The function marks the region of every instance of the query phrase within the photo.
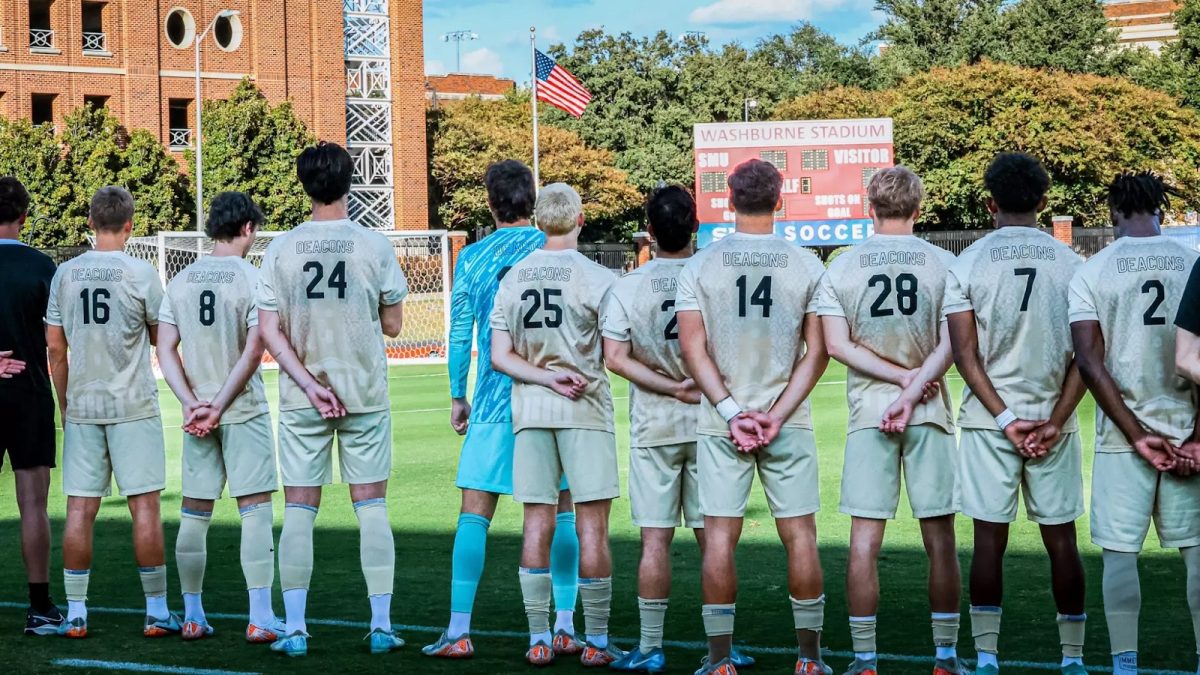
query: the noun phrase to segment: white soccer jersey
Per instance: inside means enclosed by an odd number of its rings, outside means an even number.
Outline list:
[[[948,265],[954,261],[953,254],[911,235],[894,236],[876,234],[835,259],[822,278],[818,295],[818,315],[846,318],[853,342],[906,369],[918,368],[938,348],[942,318],[941,310]],[[849,431],[878,427],[885,411],[899,396],[901,388],[851,369],[848,374]],[[943,382],[940,397],[918,405],[909,424],[931,424],[952,432],[952,418],[949,395]]]
[[[604,302],[602,314],[603,337],[629,343],[633,359],[674,380],[681,381],[688,377],[683,361],[675,313],[677,281],[687,259],[659,259],[652,261],[619,279],[613,286]],[[697,407],[651,391],[644,391],[630,382],[630,415],[631,443],[633,447],[647,447],[696,442]]]
[[[1196,410],[1195,386],[1175,373],[1175,328],[1172,321],[1198,254],[1167,236],[1149,237],[1122,237],[1084,263],[1076,273],[1070,285],[1070,322],[1098,321],[1105,340],[1105,365],[1119,388],[1124,402],[1146,428],[1179,445],[1191,436]],[[1131,451],[1128,443],[1120,431],[1101,411],[1097,409],[1097,450],[1110,452]]]
[[[67,421],[84,424],[113,424],[155,417],[159,414],[157,385],[151,363],[149,326],[156,325],[163,294],[157,271],[149,264],[121,252],[90,251],[59,266],[52,282],[46,317],[47,324],[64,328],[69,348],[69,379],[67,395]]]
[[[1018,418],[1033,420],[1048,419],[1060,396],[1066,374],[1074,355],[1068,318],[1068,287],[1082,260],[1071,248],[1033,227],[1007,226],[998,229],[968,247],[950,267],[943,310],[946,315],[968,311],[975,313],[979,351],[984,368],[999,395]],[[999,430],[993,417],[968,387],[964,393],[958,424],[964,428]],[[1071,433],[1078,429],[1074,413],[1063,429]]]
[[[575,250],[546,251],[536,250],[511,268],[501,281],[490,320],[491,328],[509,332],[516,353],[535,366],[554,371],[573,371],[583,376],[589,383],[582,398],[572,401],[545,387],[514,381],[512,395],[513,431],[530,428],[587,429],[613,432],[613,406],[607,373],[604,366],[599,318],[601,302],[616,278],[611,271],[591,261]]]
[[[331,388],[351,414],[389,410],[386,356],[379,314],[380,307],[399,303],[408,295],[408,286],[392,246],[386,237],[348,220],[307,222],[271,241],[263,260],[257,299],[258,308],[279,313],[281,328],[303,364],[322,384]],[[311,407],[303,391],[283,372],[279,375],[281,412]]]
[[[245,350],[249,329],[258,325],[257,308],[254,299],[259,273],[253,265],[236,256],[206,256],[193,263],[176,275],[168,285],[159,316],[160,322],[177,326],[180,336],[182,362],[187,379],[198,399],[211,401],[219,392]],[[244,422],[269,410],[260,373],[257,369],[244,388],[230,404],[222,419],[226,424]]]
[[[733,233],[700,251],[685,267],[679,277],[675,311],[699,311],[703,317],[709,351],[734,399],[746,410],[767,411],[784,390],[799,359],[805,351],[802,329],[806,313],[816,313],[815,293],[824,268],[817,256],[772,234],[760,235]],[[724,436],[729,428],[715,408],[715,402],[702,400],[698,428],[699,434]],[[806,400],[784,425],[789,427],[812,428],[809,404]]]

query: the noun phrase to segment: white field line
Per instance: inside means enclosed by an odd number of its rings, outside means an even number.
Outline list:
[[[1017,660],[1002,660],[1000,666],[1034,670],[1059,671],[1061,666],[1059,662],[1040,662]],[[915,655],[879,653],[878,658],[882,661],[932,665],[933,655]],[[312,625],[369,630],[369,622],[332,619],[308,619],[307,623]],[[795,655],[795,647],[769,647],[738,644],[739,649],[754,654],[781,655]],[[472,630],[473,636],[528,640],[528,633],[512,631]],[[440,635],[446,628],[439,626],[393,624],[393,628],[399,631]],[[664,646],[693,651],[705,651],[708,643],[695,641],[664,640]],[[89,607],[88,612],[144,616],[144,609]],[[1191,671],[1138,668],[1141,675],[1196,675]],[[208,612],[207,618],[225,620],[248,621],[248,615]],[[851,660],[855,656],[852,652],[836,650],[824,650],[823,657]],[[184,669],[157,672],[193,673],[199,675],[208,673],[223,674],[230,671],[192,671]],[[1088,671],[1094,673],[1111,673],[1113,668],[1106,666],[1088,665]],[[25,603],[0,602],[0,608],[25,609]],[[636,644],[637,638],[613,637],[615,643]]]
[[[52,660],[51,664],[56,666],[94,670],[98,669],[103,670],[162,673],[178,675],[260,675],[258,672],[192,668],[130,662],[87,659],[60,658]]]

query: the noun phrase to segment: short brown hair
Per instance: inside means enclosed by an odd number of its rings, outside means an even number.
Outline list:
[[[132,195],[124,188],[117,186],[108,186],[100,189],[95,193],[90,203],[89,216],[89,221],[93,229],[118,232],[128,223],[132,221],[134,210],[134,201]]]
[[[737,166],[729,176],[727,182],[730,189],[731,204],[735,212],[747,215],[762,215],[773,214],[777,209],[781,195],[783,179],[779,171],[770,163],[757,159],[751,159]]]
[[[922,181],[913,171],[902,165],[881,170],[872,177],[868,185],[867,198],[877,218],[911,218],[918,212],[926,194]]]

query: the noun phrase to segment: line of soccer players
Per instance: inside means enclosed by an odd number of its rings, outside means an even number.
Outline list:
[[[1200,484],[1190,478],[1200,464],[1194,380],[1200,373],[1200,278],[1190,280],[1198,254],[1159,230],[1171,189],[1152,174],[1121,174],[1109,188],[1118,241],[1086,262],[1035,226],[1051,181],[1030,156],[1005,153],[990,165],[984,179],[997,229],[956,257],[912,235],[925,193],[918,177],[902,166],[879,172],[867,188],[876,234],[829,264],[773,234],[783,178],[768,162],[747,161],[728,176],[737,230],[693,256],[696,208],[686,189],[666,186],[652,194],[646,212],[659,257],[620,280],[575,250],[584,219],[581,196],[561,183],[536,190],[527,167],[500,162],[484,178],[498,232],[463,250],[455,269],[450,352],[452,427],[465,438],[457,482],[464,493],[453,555],[450,622],[428,656],[469,658],[471,615],[498,495],[512,493],[525,511],[519,578],[530,629],[529,663],[540,666],[577,653],[584,665],[648,672],[664,671],[663,630],[670,589],[670,544],[680,520],[694,529],[703,554],[702,615],[710,649],[698,673],[728,675],[754,662],[732,647],[738,581],[733,559],[756,471],[787,554],[788,591],[797,639],[797,674],[830,674],[819,649],[826,601],[813,515],[819,510],[817,454],[808,399],[831,357],[848,365],[849,421],[840,508],[853,518],[847,589],[855,657],[848,675],[876,673],[877,562],[887,520],[896,517],[902,476],[927,549],[935,675],[966,673],[956,651],[961,586],[952,520],[960,510],[975,521],[970,615],[980,673],[997,673],[1004,547],[1022,495],[1050,555],[1064,674],[1083,674],[1084,580],[1073,523],[1083,513],[1082,456],[1074,410],[1088,388],[1099,404],[1091,536],[1104,550],[1104,603],[1117,673],[1135,673],[1140,599],[1136,560],[1152,520],[1162,544],[1182,551],[1194,624],[1200,624]],[[332,442],[360,524],[361,560],[371,611],[370,651],[384,653],[403,645],[389,623],[395,554],[385,498],[391,467],[391,429],[383,335],[399,335],[407,283],[388,240],[348,220],[351,157],[337,145],[319,144],[300,155],[297,174],[314,203],[312,220],[271,241],[260,271],[244,260],[264,217],[247,196],[228,192],[215,198],[205,227],[216,248],[177,275],[163,292],[153,267],[122,253],[132,228],[133,200],[119,187],[99,190],[88,215],[97,247],[58,268],[50,285],[46,319],[50,364],[64,422],[63,483],[69,506],[63,542],[68,615],[41,608],[38,623],[68,637],[85,637],[93,523],[113,477],[128,500],[146,605],[145,635],[211,636],[201,601],[207,528],[226,482],[243,519],[241,554],[251,608],[246,638],[293,657],[307,653],[305,604],[313,568],[312,537],[323,485],[332,482]],[[612,400],[606,368],[631,381],[630,502],[644,542],[638,576],[641,644],[625,653],[607,638],[612,586],[607,520],[619,490]],[[165,485],[163,438],[149,348],[154,341],[165,379],[184,407],[183,504],[176,556],[185,608],[182,619],[169,611],[159,494]],[[275,444],[258,367],[265,348],[281,367],[278,466],[286,501],[278,558],[286,621],[275,617],[271,595],[275,567],[270,494],[277,488]],[[954,363],[967,383],[956,442],[944,374]],[[480,355],[473,403],[466,396],[474,330]],[[582,636],[573,625],[577,593],[585,608]],[[21,373],[6,357],[0,372]]]

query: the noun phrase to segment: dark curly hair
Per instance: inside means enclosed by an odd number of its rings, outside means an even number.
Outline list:
[[[229,191],[218,194],[211,203],[205,225],[206,234],[213,239],[226,242],[239,236],[242,228],[248,222],[252,223],[257,230],[265,220],[263,212],[246,193]]]
[[[777,209],[781,195],[783,179],[777,168],[770,163],[757,159],[751,159],[737,166],[728,177],[727,182],[730,189],[731,204],[735,212],[747,215],[762,215],[773,214]]]
[[[1141,172],[1125,172],[1116,176],[1110,184],[1108,191],[1108,204],[1111,210],[1129,218],[1135,213],[1157,214],[1170,208],[1170,199],[1172,195],[1178,196],[1177,190],[1167,184],[1161,176],[1148,171]]]
[[[660,250],[671,253],[682,250],[692,242],[692,236],[698,222],[695,202],[693,196],[685,187],[678,185],[667,185],[656,189],[650,194],[645,209],[648,222],[653,231],[653,235]]]
[[[1050,177],[1043,166],[1036,158],[1024,153],[1010,152],[997,155],[986,170],[983,183],[1001,212],[1016,214],[1025,214],[1035,212],[1039,204],[1046,195],[1051,183]]]
[[[306,148],[298,157],[296,163],[298,176],[307,195],[315,202],[326,205],[333,204],[349,193],[353,172],[353,161],[349,153],[338,144],[322,141],[316,145]]]
[[[10,176],[0,177],[0,224],[7,224],[14,223],[29,211],[30,197],[25,187],[17,178]]]
[[[487,168],[484,179],[490,205],[498,221],[502,223],[512,223],[530,219],[533,213],[536,199],[536,191],[531,170],[521,162],[509,159],[493,163]]]

